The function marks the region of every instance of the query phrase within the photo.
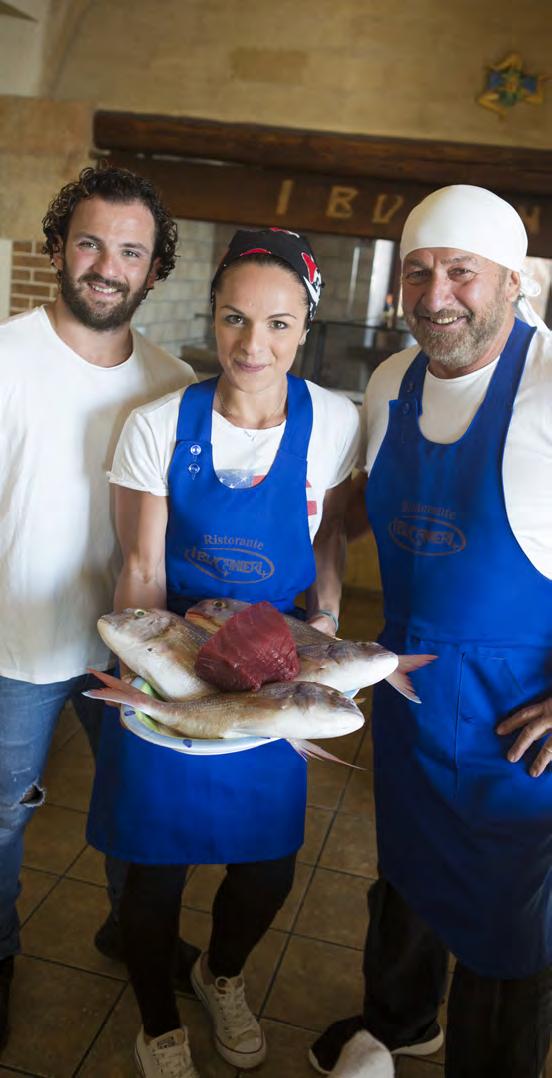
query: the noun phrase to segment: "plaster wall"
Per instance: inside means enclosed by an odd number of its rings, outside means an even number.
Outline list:
[[[49,81],[48,94],[59,99],[86,99],[103,108],[188,115],[226,121],[239,121],[388,136],[438,139],[548,148],[552,138],[552,87],[548,85],[543,106],[517,105],[503,121],[474,102],[483,87],[485,65],[496,63],[512,50],[520,52],[530,73],[551,73],[552,23],[549,0],[465,0],[460,4],[444,4],[439,0],[339,0],[213,0],[116,0],[96,0],[80,4],[79,18]]]
[[[41,221],[50,200],[63,184],[74,178],[80,169],[90,163],[90,148],[92,144],[92,109],[87,103],[59,102],[22,96],[2,96],[0,100],[0,238],[30,240],[42,237]]]
[[[18,18],[14,16],[0,15],[0,95],[6,93],[31,96],[39,92],[42,67],[42,58],[45,45],[46,29],[51,11],[50,6],[51,0],[26,0],[15,8],[30,18]]]

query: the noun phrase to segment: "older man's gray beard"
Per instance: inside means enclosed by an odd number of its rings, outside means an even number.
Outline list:
[[[427,356],[445,367],[456,370],[461,370],[476,363],[498,335],[505,321],[510,301],[505,297],[502,282],[496,292],[494,299],[476,314],[467,308],[457,310],[447,308],[433,314],[433,318],[447,318],[463,315],[464,319],[456,335],[434,328],[427,312],[420,302],[412,312],[405,312],[405,319],[413,334]]]

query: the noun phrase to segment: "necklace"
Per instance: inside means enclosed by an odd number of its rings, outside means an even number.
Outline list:
[[[266,425],[277,416],[284,411],[287,395],[287,383],[283,395],[275,410],[263,420]],[[220,384],[217,387],[217,394],[223,415],[240,421],[240,417],[230,410],[227,405],[220,389]],[[255,432],[243,427],[241,429],[252,438],[255,436]]]

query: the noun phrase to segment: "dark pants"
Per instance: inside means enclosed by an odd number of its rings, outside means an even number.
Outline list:
[[[528,978],[505,980],[481,977],[457,962],[453,977],[448,1006],[445,1072],[446,1078],[539,1078],[543,1070],[549,1046],[552,1021],[552,966]],[[446,991],[448,952],[426,924],[412,912],[390,884],[381,878],[371,888],[368,895],[370,918],[364,954],[364,968],[366,991],[363,1016],[366,1027],[391,1050],[419,1039],[435,1024],[438,1010]]]
[[[178,939],[181,899],[188,866],[154,866],[130,864],[121,905],[121,926],[126,962],[141,1013],[144,1029],[149,1036],[156,1037],[180,1026],[180,1020],[172,983],[172,973]],[[235,977],[241,972],[248,956],[267,930],[290,891],[293,883],[296,853],[279,860],[229,865],[214,900],[212,932],[208,953],[209,967],[214,976]]]

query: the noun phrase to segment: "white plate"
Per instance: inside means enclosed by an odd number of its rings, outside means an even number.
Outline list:
[[[120,709],[122,723],[126,728],[137,736],[153,744],[186,754],[202,756],[228,754],[248,750],[278,740],[273,738],[245,737],[241,738],[208,740],[204,739],[192,739],[176,734],[168,733],[151,718],[127,705],[122,705]],[[132,682],[133,686],[153,696],[157,695],[150,685],[141,678],[137,677]]]

